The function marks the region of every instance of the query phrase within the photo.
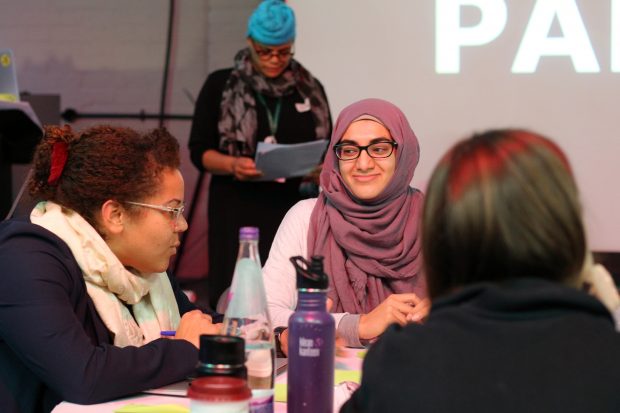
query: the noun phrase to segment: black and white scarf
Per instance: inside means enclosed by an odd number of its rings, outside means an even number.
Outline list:
[[[292,58],[289,65],[281,75],[273,79],[264,77],[252,64],[250,50],[246,48],[238,52],[236,56],[233,70],[225,86],[222,97],[220,118],[218,124],[220,136],[220,150],[234,156],[252,156],[255,150],[257,125],[256,102],[253,92],[259,93],[271,97],[279,97],[289,95],[297,89],[304,99],[308,99],[315,124],[316,139],[327,139],[329,131],[329,110],[327,102],[317,81],[300,63]]]

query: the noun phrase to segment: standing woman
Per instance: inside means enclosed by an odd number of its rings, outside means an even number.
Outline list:
[[[406,324],[411,321],[421,321],[428,310],[425,280],[422,273],[422,258],[419,226],[423,199],[422,192],[410,186],[419,158],[418,140],[401,110],[391,103],[380,99],[365,99],[352,104],[342,110],[336,122],[320,176],[321,192],[318,198],[300,201],[291,209],[282,222],[263,270],[270,314],[274,326],[285,327],[297,304],[295,271],[288,258],[294,256],[324,255],[324,268],[330,279],[329,300],[338,331],[349,346],[359,346],[381,335],[390,323]],[[287,352],[287,329],[279,335],[281,350]]]
[[[209,298],[214,307],[221,294],[231,283],[238,246],[238,229],[243,226],[258,226],[260,230],[260,255],[266,257],[279,224],[288,209],[303,197],[299,191],[302,178],[288,179],[284,182],[255,182],[261,173],[256,169],[253,159],[258,141],[290,144],[328,138],[331,130],[331,120],[326,96],[321,83],[293,58],[295,34],[295,18],[292,9],[280,0],[266,0],[261,3],[248,20],[247,46],[236,54],[233,68],[216,71],[209,75],[197,100],[189,143],[192,160],[196,167],[212,174],[208,198]]]
[[[179,149],[177,141],[164,129],[141,134],[130,129],[102,126],[75,133],[68,128],[48,127],[34,157],[34,172],[28,185],[34,198],[43,199],[32,211],[30,221],[10,220],[0,224],[0,402],[1,411],[25,413],[48,412],[62,400],[83,404],[97,403],[179,381],[194,371],[198,358],[199,334],[216,334],[220,327],[211,323],[211,317],[197,310],[165,271],[179,244],[179,235],[188,228],[183,216],[184,182],[179,170]],[[176,330],[176,339],[160,339],[161,330]]]

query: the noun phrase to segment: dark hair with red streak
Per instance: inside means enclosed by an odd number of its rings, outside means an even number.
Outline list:
[[[577,188],[567,158],[559,147],[549,139],[529,131],[504,129],[477,134],[456,144],[443,158],[435,169],[430,180],[424,206],[422,230],[422,242],[429,292],[433,298],[468,284],[485,281],[494,282],[520,277],[536,277],[568,283],[580,273],[586,255],[586,240]]]
[[[107,126],[94,126],[80,132],[73,132],[70,127],[47,126],[42,140],[36,149],[34,157],[34,172],[29,182],[30,195],[38,199],[52,201],[78,213],[101,233],[96,217],[101,205],[108,200],[113,200],[123,203],[127,201],[140,201],[156,193],[163,169],[178,169],[180,164],[178,141],[165,129],[158,129],[145,133],[140,133],[130,128]],[[49,184],[48,180],[52,164],[52,150],[56,142],[65,142],[67,147],[67,160],[58,179]],[[133,212],[133,207],[124,205],[129,211]]]

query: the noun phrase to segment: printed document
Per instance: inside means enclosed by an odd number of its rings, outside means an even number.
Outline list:
[[[269,181],[281,178],[287,178],[304,176],[313,170],[321,161],[324,152],[328,144],[328,140],[318,140],[297,144],[278,144],[259,142],[258,144],[255,158],[256,168],[264,174],[256,180],[263,181]]]

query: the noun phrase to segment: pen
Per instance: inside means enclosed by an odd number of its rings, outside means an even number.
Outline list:
[[[164,330],[160,332],[160,335],[163,337],[173,337],[176,335],[176,331],[174,330]]]

